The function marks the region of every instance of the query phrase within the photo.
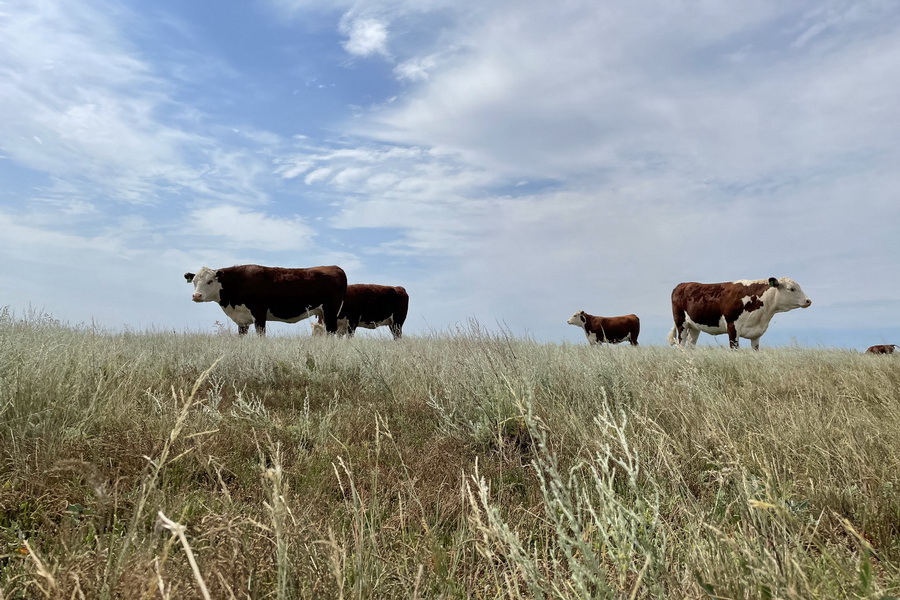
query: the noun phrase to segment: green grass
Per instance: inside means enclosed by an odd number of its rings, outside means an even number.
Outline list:
[[[260,338],[192,333],[116,333],[64,326],[38,314],[20,320],[3,311],[0,325],[0,598],[203,598],[205,588],[211,598],[889,598],[900,594],[900,358],[797,348],[731,351],[718,348],[606,347],[542,344],[472,328],[452,334],[391,341],[379,339]]]

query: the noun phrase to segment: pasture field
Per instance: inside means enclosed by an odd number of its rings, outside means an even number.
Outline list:
[[[0,322],[0,598],[130,599],[239,598],[533,598],[882,599],[900,596],[900,357],[806,348],[723,349],[542,344],[470,326],[453,333],[401,340],[247,336],[162,332],[106,332],[62,325],[42,315],[16,319],[6,311]]]

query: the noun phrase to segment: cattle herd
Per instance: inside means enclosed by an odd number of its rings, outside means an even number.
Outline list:
[[[388,326],[395,340],[401,338],[403,325],[408,312],[409,297],[404,287],[369,284],[348,284],[345,272],[338,266],[291,268],[240,265],[216,270],[204,266],[196,273],[184,273],[185,280],[194,285],[193,302],[217,302],[228,317],[236,323],[240,334],[246,334],[252,323],[260,336],[264,336],[267,321],[294,323],[316,315],[313,335],[333,334],[352,336],[358,327],[373,329],[380,326]],[[730,348],[739,348],[739,338],[749,339],[753,349],[759,349],[759,339],[766,331],[774,314],[807,307],[813,303],[793,279],[771,277],[766,280],[746,280],[709,284],[693,282],[680,283],[674,289],[671,296],[674,325],[668,337],[669,343],[687,347],[695,345],[701,331],[713,335],[728,334]],[[634,314],[615,317],[600,317],[579,310],[566,323],[582,328],[590,344],[629,342],[633,347],[638,345],[640,319]],[[892,354],[897,345],[870,346],[865,352],[875,354]]]

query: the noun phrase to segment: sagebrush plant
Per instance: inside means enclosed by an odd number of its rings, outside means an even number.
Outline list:
[[[889,598],[900,594],[900,358],[826,349],[768,348],[761,351],[545,344],[484,330],[476,323],[449,333],[390,340],[242,336],[195,332],[119,332],[63,324],[39,312],[21,317],[0,309],[0,598],[494,598]]]

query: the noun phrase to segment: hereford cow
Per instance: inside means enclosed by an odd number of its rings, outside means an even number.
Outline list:
[[[338,334],[352,337],[357,327],[372,329],[381,326],[388,326],[395,340],[402,337],[402,327],[408,312],[409,297],[405,289],[399,286],[387,286],[371,284],[352,284],[347,286],[344,303],[338,315]],[[324,333],[320,318],[318,323],[313,323],[313,335]]]
[[[285,268],[254,265],[241,265],[215,270],[203,266],[197,273],[185,273],[185,281],[194,283],[193,302],[218,302],[227,316],[235,322],[241,335],[246,334],[250,325],[254,324],[258,334],[264,337],[266,321],[274,321],[294,323],[314,315],[322,316],[327,332],[334,334],[337,330],[337,316],[347,288],[346,275],[339,266],[326,266],[307,268]]]
[[[583,311],[579,311],[567,320],[568,324],[575,325],[583,328],[590,345],[605,343],[617,343],[628,340],[634,347],[638,345],[637,339],[640,331],[640,319],[634,314],[615,317],[604,317],[590,315]]]
[[[877,345],[871,346],[865,350],[866,353],[879,354],[892,354],[895,348],[900,348],[900,346],[891,344],[885,345]]]
[[[765,333],[773,316],[778,313],[811,306],[811,301],[796,282],[786,277],[778,279],[772,277],[767,280],[748,280],[711,284],[691,282],[677,284],[672,293],[672,307],[675,324],[668,337],[670,344],[678,343],[686,348],[695,344],[701,331],[714,335],[728,333],[730,348],[739,348],[738,338],[750,339],[752,348],[758,350],[760,337]]]

